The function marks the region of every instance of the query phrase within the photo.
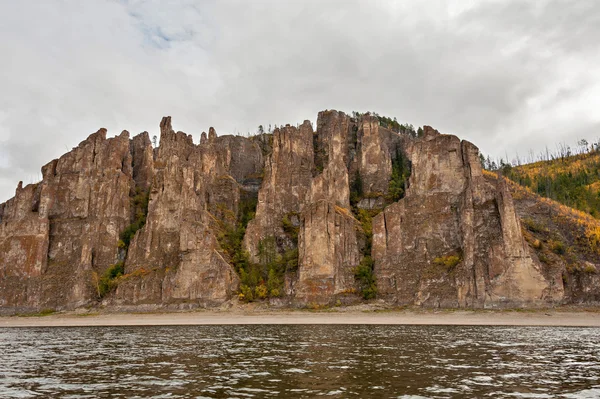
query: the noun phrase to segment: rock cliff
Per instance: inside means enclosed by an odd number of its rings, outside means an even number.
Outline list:
[[[1,283],[0,304],[4,308],[30,309],[51,308],[71,308],[85,305],[95,300],[94,289],[94,273],[101,274],[113,263],[117,261],[118,253],[116,247],[120,233],[129,223],[129,196],[133,185],[129,133],[125,132],[114,138],[106,139],[106,129],[100,129],[72,151],[42,168],[43,180],[39,183],[22,188],[20,183],[14,198],[5,204],[1,219],[0,243],[3,249],[0,257]]]
[[[317,121],[316,140],[324,150],[323,169],[312,180],[301,211],[301,221],[299,235],[299,262],[297,279],[294,289],[294,297],[297,303],[314,303],[318,304],[329,303],[337,295],[353,289],[356,285],[352,270],[359,264],[360,258],[359,239],[360,227],[350,211],[349,177],[347,168],[348,138],[350,128],[350,119],[344,113],[335,111],[320,112]]]
[[[182,307],[214,306],[230,300],[270,300],[273,305],[307,306],[357,302],[373,298],[394,305],[412,305],[432,307],[491,307],[538,306],[575,301],[595,301],[596,278],[568,278],[567,264],[551,267],[541,261],[521,221],[534,206],[516,206],[507,182],[483,172],[475,145],[425,126],[420,137],[414,132],[395,132],[382,125],[378,116],[367,114],[351,117],[339,111],[322,111],[318,116],[315,130],[309,120],[296,127],[287,125],[256,137],[218,136],[213,128],[199,136],[196,145],[192,136],[173,130],[170,116],[160,122],[160,145],[154,149],[146,131],[130,139],[128,131],[108,140],[102,128],[68,153],[42,168],[43,181],[23,187],[19,182],[14,198],[0,205],[0,309],[5,313],[74,308],[101,304],[111,307]],[[586,269],[596,266],[587,260]]]
[[[557,287],[551,288],[551,284],[542,274],[542,266],[531,259],[510,194],[503,180],[491,182],[484,178],[476,146],[449,135],[442,135],[426,125],[423,138],[410,143],[407,149],[412,162],[412,172],[405,198],[387,207],[373,221],[373,253],[380,294],[399,304],[413,304],[437,307],[483,307],[540,305],[560,299],[562,294]]]

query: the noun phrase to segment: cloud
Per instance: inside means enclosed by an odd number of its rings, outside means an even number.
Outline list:
[[[293,123],[315,118],[318,110],[335,108],[349,112],[371,110],[417,125],[429,124],[444,132],[456,134],[477,144],[487,155],[500,156],[526,153],[530,147],[535,153],[558,142],[574,143],[577,138],[598,139],[600,84],[600,4],[594,0],[574,1],[476,1],[442,0],[394,2],[378,1],[168,1],[148,0],[98,1],[50,0],[39,3],[0,0],[0,50],[4,60],[0,65],[0,83],[4,93],[0,100],[0,201],[11,197],[18,181],[36,181],[41,166],[64,153],[102,126],[114,135],[125,129],[134,134],[146,130],[155,135],[162,115],[172,115],[175,128],[193,134],[197,141],[201,132],[213,125],[220,134],[254,131],[258,125]]]

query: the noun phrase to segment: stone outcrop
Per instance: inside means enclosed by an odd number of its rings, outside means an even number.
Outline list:
[[[354,278],[354,269],[359,263],[362,257],[359,245],[360,229],[358,221],[353,217],[349,210],[326,200],[320,200],[308,206],[303,211],[299,239],[299,259],[298,276],[294,288],[294,302],[301,305],[310,304],[326,304],[333,303],[338,295],[356,291],[356,282]]]
[[[42,293],[43,283],[42,285],[43,275],[47,270],[49,237],[49,221],[46,214],[39,214],[39,196],[40,184],[29,185],[23,189],[21,182],[16,191],[15,197],[0,206],[0,308],[33,309],[41,307],[43,302]]]
[[[131,155],[129,149],[129,133],[125,131],[115,138],[106,139],[106,130],[102,129],[83,142],[74,150],[43,170],[44,176],[41,195],[40,212],[47,208],[50,221],[50,242],[48,254],[48,273],[65,274],[61,279],[50,279],[59,285],[48,284],[54,289],[47,295],[53,298],[60,290],[62,298],[52,307],[59,307],[62,303],[80,306],[94,299],[95,274],[102,274],[109,266],[117,261],[117,255],[114,248],[119,239],[120,232],[128,225],[130,216],[129,197],[133,184],[131,162]],[[64,279],[73,281],[72,290],[63,290]]]
[[[294,287],[294,298],[296,303],[303,304],[311,303],[324,304],[332,302],[336,295],[356,289],[353,270],[359,263],[362,256],[359,245],[360,226],[350,211],[349,192],[349,181],[347,165],[348,141],[350,118],[340,111],[325,111],[318,114],[317,142],[322,143],[326,156],[323,171],[313,178],[302,210],[299,237],[299,263],[297,280]]]
[[[373,194],[387,194],[388,190],[388,184],[392,171],[392,154],[390,154],[391,147],[384,140],[379,130],[384,130],[380,125],[377,117],[369,115],[365,115],[360,120],[357,137],[359,149],[359,171],[362,181],[362,191],[373,196]]]
[[[129,196],[132,185],[131,155],[129,149],[129,135],[126,131],[113,139],[106,139],[106,130],[102,129],[92,135],[69,153],[51,162],[42,168],[43,179],[40,183],[17,189],[16,197],[7,203],[2,222],[4,232],[2,241],[5,257],[1,263],[4,273],[2,280],[7,286],[2,292],[3,307],[20,309],[59,308],[71,308],[87,304],[95,298],[95,276],[104,272],[117,258],[116,244],[119,239],[119,234],[129,222]],[[30,229],[24,229],[25,225],[31,225]],[[17,280],[15,284],[9,282]]]
[[[152,184],[154,175],[154,170],[153,166],[154,162],[154,153],[148,132],[144,132],[132,138],[130,145],[130,150],[132,158],[132,176],[134,180],[136,188],[138,188],[142,191],[146,191],[149,190]]]
[[[399,304],[412,304],[436,307],[475,307],[520,306],[550,302],[560,297],[560,293],[551,291],[549,284],[540,271],[541,266],[533,261],[522,235],[520,225],[509,193],[503,184],[489,182],[483,176],[476,146],[452,136],[441,134],[426,126],[424,137],[412,143],[407,150],[411,157],[413,170],[405,198],[387,208],[373,220],[373,251],[380,294]]]
[[[259,243],[269,237],[274,237],[279,248],[286,249],[298,246],[283,229],[283,220],[285,216],[296,228],[300,224],[299,215],[311,183],[313,167],[313,130],[310,121],[306,121],[298,128],[288,125],[274,130],[272,152],[265,162],[264,177],[258,196],[258,201],[255,217],[248,225],[244,239],[244,246],[249,253],[252,260],[258,262]]]
[[[165,304],[186,302],[196,306],[217,303],[229,299],[237,289],[238,277],[221,253],[217,239],[218,229],[211,224],[218,210],[236,216],[240,190],[255,187],[252,178],[262,171],[262,152],[259,145],[246,138],[229,136],[218,137],[212,128],[209,141],[199,146],[194,145],[191,136],[171,130],[170,118],[164,118],[161,124],[161,147],[153,150],[148,134],[144,132],[130,140],[128,131],[112,139],[106,139],[106,129],[101,129],[64,156],[42,167],[43,181],[23,188],[19,185],[15,197],[0,206],[0,288],[0,305],[4,312],[24,311],[44,309],[66,309],[97,303],[100,295],[100,281],[107,270],[120,262],[125,262],[125,277],[119,278],[117,290],[102,300],[109,305]],[[132,205],[133,198],[150,192],[146,225],[138,231],[125,253],[120,243],[121,233],[140,216]]]
[[[258,298],[271,295],[275,303],[296,306],[360,302],[364,283],[355,277],[358,265],[376,283],[377,297],[389,304],[435,307],[486,307],[541,306],[566,300],[584,302],[598,298],[596,273],[578,277],[563,273],[567,265],[549,266],[541,262],[524,237],[520,219],[534,205],[515,205],[506,181],[483,174],[476,146],[425,126],[422,137],[393,131],[381,125],[378,115],[358,115],[354,119],[339,111],[319,112],[315,131],[308,120],[296,127],[287,125],[251,138],[217,134],[213,128],[200,135],[196,145],[191,135],[173,130],[169,116],[160,122],[160,146],[154,149],[147,131],[130,139],[128,131],[108,140],[102,128],[65,155],[43,166],[41,182],[16,189],[15,197],[0,206],[0,311],[6,313],[47,309],[68,309],[99,304],[111,307],[184,307],[213,306],[236,298],[241,288],[252,289]],[[266,241],[274,243],[276,255],[266,270],[260,252]],[[245,278],[241,266],[252,272],[256,287],[240,287]],[[398,183],[400,164],[410,179]],[[590,256],[584,270],[597,270]]]
[[[256,175],[262,167],[262,155],[258,146],[243,138],[229,136],[217,137],[215,130],[210,128],[208,139],[203,138],[199,146],[194,145],[192,137],[182,132],[173,132],[170,118],[162,118],[160,144],[154,166],[154,179],[151,190],[146,224],[135,236],[130,246],[125,264],[127,274],[132,276],[119,285],[116,291],[114,303],[122,305],[187,303],[206,305],[220,303],[232,297],[238,287],[239,281],[238,276],[222,254],[217,238],[218,230],[214,223],[216,219],[223,220],[230,218],[235,222],[242,185],[249,176]]]

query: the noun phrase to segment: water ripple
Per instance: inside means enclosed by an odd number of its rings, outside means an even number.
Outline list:
[[[396,326],[195,326],[40,328],[0,328],[0,398],[82,398],[101,397],[142,398],[255,398],[272,397],[305,398],[320,396],[334,397],[431,398],[466,397],[537,398],[600,398],[600,329],[586,328],[522,327]]]

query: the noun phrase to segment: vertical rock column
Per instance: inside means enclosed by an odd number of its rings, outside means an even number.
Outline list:
[[[319,113],[317,124],[318,142],[323,143],[326,154],[323,171],[313,179],[302,211],[299,238],[299,263],[298,276],[294,288],[294,299],[297,304],[324,304],[334,302],[337,294],[355,290],[356,286],[353,269],[359,264],[361,256],[358,239],[360,227],[350,211],[347,161],[348,147],[349,119],[344,113],[335,111],[325,111]]]
[[[276,129],[273,134],[273,151],[266,161],[263,182],[258,194],[258,202],[255,218],[249,222],[244,239],[244,246],[254,262],[258,262],[258,252],[259,242],[268,237],[274,237],[281,247],[294,247],[296,243],[287,242],[290,240],[283,230],[283,218],[290,215],[293,223],[299,223],[297,216],[300,212],[310,186],[312,178],[313,162],[313,130],[309,121],[305,121],[299,128],[287,126]]]
[[[525,245],[510,195],[504,186],[490,183],[483,177],[476,147],[453,136],[442,135],[426,125],[423,138],[414,142],[411,149],[412,171],[409,188],[404,199],[388,207],[373,220],[373,253],[380,294],[400,304],[413,304],[434,307],[466,306],[470,307],[523,306],[545,300],[548,284],[531,258]]]
[[[389,182],[392,171],[391,157],[388,147],[381,141],[379,121],[377,117],[368,114],[361,116],[359,123],[358,138],[359,150],[359,172],[361,177],[363,188],[363,192],[370,197],[382,197],[387,194]]]
[[[211,217],[206,211],[206,182],[202,172],[203,166],[199,148],[194,145],[190,135],[172,130],[170,117],[165,117],[161,122],[161,138],[157,158],[154,164],[155,175],[150,194],[149,208],[146,225],[138,231],[131,243],[126,263],[126,271],[130,273],[139,270],[139,277],[132,278],[119,285],[115,297],[115,303],[127,304],[195,302],[202,305],[223,302],[231,297],[238,285],[238,277],[220,253],[218,241],[209,227]]]
[[[100,129],[77,147],[57,160],[50,163],[43,170],[44,176],[39,207],[47,212],[50,222],[50,239],[47,276],[43,294],[49,307],[76,307],[84,305],[97,299],[97,279],[113,264],[117,262],[117,245],[120,234],[129,223],[130,215],[129,196],[133,186],[129,134],[126,130],[117,137],[106,139],[106,129]]]
[[[153,149],[148,132],[144,132],[132,138],[130,145],[132,160],[132,173],[136,188],[144,192],[150,189],[153,181],[154,173],[154,168]]]
[[[39,213],[40,184],[27,185],[24,189],[20,182],[14,198],[0,205],[0,307],[5,312],[24,311],[38,309],[43,305],[42,290],[42,278],[47,268],[47,259],[49,240],[49,221],[45,212]]]
[[[42,168],[43,180],[39,183],[17,191],[16,197],[4,206],[2,228],[5,232],[18,226],[19,232],[13,231],[10,239],[3,241],[0,233],[0,244],[6,247],[0,263],[5,271],[21,280],[22,297],[19,301],[20,306],[35,309],[51,308],[58,309],[68,309],[90,304],[97,300],[97,280],[117,259],[119,235],[130,222],[130,194],[134,188],[129,133],[125,131],[115,138],[106,139],[106,129],[100,129],[62,157],[49,163]],[[0,279],[9,285],[0,294],[7,293],[10,298],[14,280],[9,276]],[[30,237],[26,239],[21,238],[22,233]]]

